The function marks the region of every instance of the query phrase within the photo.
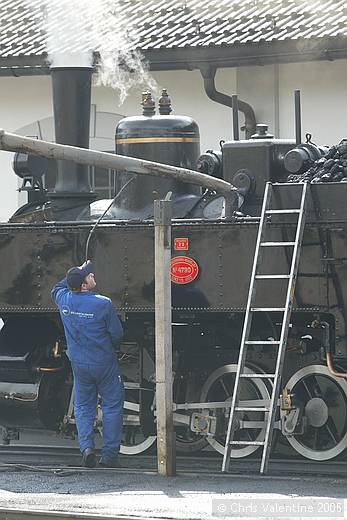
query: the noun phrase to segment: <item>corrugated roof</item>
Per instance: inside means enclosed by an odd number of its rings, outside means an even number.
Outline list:
[[[134,46],[143,51],[160,49],[199,48],[285,41],[314,38],[347,37],[347,7],[346,0],[160,0],[118,0],[113,3],[122,25],[126,30]],[[41,0],[1,0],[0,7],[0,58],[29,57],[45,55],[47,48],[46,44],[47,4],[54,7],[49,23],[59,26],[64,26],[64,11],[61,6],[61,2],[50,0],[48,4]],[[85,50],[83,38],[76,38],[76,33],[73,39],[64,39],[64,44],[58,43],[58,47],[72,51]],[[96,13],[95,19],[90,21],[91,27],[99,15]],[[78,0],[69,0],[78,4]]]

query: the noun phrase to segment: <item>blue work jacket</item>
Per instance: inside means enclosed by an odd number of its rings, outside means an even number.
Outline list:
[[[59,308],[61,318],[64,326],[67,343],[67,354],[70,360],[75,363],[98,364],[104,364],[110,362],[115,359],[115,344],[123,336],[123,329],[111,300],[107,297],[89,291],[83,292],[71,292],[67,285],[66,277],[55,285],[51,293],[53,300]]]

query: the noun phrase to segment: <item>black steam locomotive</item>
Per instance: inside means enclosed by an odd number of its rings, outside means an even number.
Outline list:
[[[344,181],[344,143],[333,151],[295,140],[275,139],[262,124],[250,140],[222,142],[219,150],[199,154],[199,130],[193,119],[171,115],[171,102],[165,90],[159,101],[159,116],[149,93],[143,96],[143,116],[123,119],[116,128],[115,153],[193,169],[228,181],[237,188],[232,218],[225,218],[224,197],[172,178],[163,179],[117,172],[117,195],[114,202],[90,237],[90,229],[111,203],[97,199],[89,185],[85,166],[61,161],[53,164],[18,154],[14,166],[28,192],[28,203],[19,209],[8,223],[0,223],[0,315],[5,324],[0,332],[0,420],[7,442],[23,427],[42,427],[69,433],[73,430],[73,411],[70,403],[71,377],[63,331],[58,314],[50,298],[50,289],[69,267],[83,262],[87,239],[100,291],[112,298],[126,327],[121,361],[126,387],[126,396],[122,453],[135,454],[148,450],[155,442],[154,288],[154,246],[153,201],[171,192],[173,213],[172,236],[172,307],[175,426],[178,449],[186,452],[199,451],[208,445],[223,453],[252,264],[265,184],[272,181],[276,208],[295,206],[300,198],[300,183],[288,184],[287,180],[300,180],[308,172],[322,171],[330,178],[312,183],[282,383],[282,398],[275,426],[279,431],[277,447],[287,451],[288,443],[295,452],[313,460],[328,460],[341,454],[347,446],[347,383],[343,376],[347,365],[346,321],[347,277],[347,183],[333,181],[332,167]],[[57,143],[88,147],[91,70],[54,69],[52,73]],[[250,347],[246,365],[248,373],[272,373],[275,355],[269,341],[278,339],[281,323],[279,313],[268,311],[255,319],[256,343]],[[235,439],[256,441],[264,437],[265,411],[239,412]],[[271,380],[248,378],[241,387],[241,399],[270,399]],[[279,216],[271,225],[273,240],[292,241],[296,227],[291,216]],[[281,273],[291,260],[286,250],[265,259],[270,273]],[[274,281],[271,293],[260,290],[264,305],[276,309],[284,291],[280,281]],[[231,457],[245,457],[256,451],[257,445],[239,446],[232,450]],[[42,173],[56,177],[54,190],[44,190],[41,178]],[[323,166],[332,158],[329,169]]]

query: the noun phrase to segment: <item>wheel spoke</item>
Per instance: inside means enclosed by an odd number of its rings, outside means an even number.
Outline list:
[[[318,430],[319,429],[315,428],[314,432],[313,449],[315,450],[317,449],[318,439]]]
[[[315,397],[318,397],[322,398],[322,394],[316,379],[314,375],[311,377],[306,379],[302,381],[302,385],[303,385],[309,398],[311,399]],[[312,387],[314,388],[309,388]]]
[[[226,396],[227,397],[231,397],[233,393],[233,389],[231,392],[228,388],[225,380],[223,375],[219,381],[219,382],[223,389]]]
[[[312,380],[313,391],[314,393],[314,397],[323,398],[323,396],[319,382],[319,381],[316,376],[312,376],[311,380]]]
[[[306,392],[310,399],[312,398],[312,396],[311,392],[308,387],[306,381],[305,382],[303,379],[302,384]]]
[[[329,416],[327,421],[324,426],[327,431],[328,431],[329,435],[332,439],[334,441],[335,445],[339,442],[339,436],[336,430],[336,427],[334,422],[331,417],[332,416]]]

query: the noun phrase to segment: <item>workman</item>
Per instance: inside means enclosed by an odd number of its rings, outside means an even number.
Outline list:
[[[117,354],[117,346],[123,334],[122,326],[110,299],[93,291],[96,286],[92,263],[88,260],[83,265],[69,269],[65,278],[55,285],[51,294],[53,300],[59,308],[61,318],[64,326],[67,343],[67,354],[71,363],[74,381],[74,411],[80,448],[82,455],[82,464],[86,467],[95,467],[97,462],[94,446],[94,426],[98,397],[100,395],[103,421],[103,444],[99,465],[106,467],[119,467],[118,456],[122,433],[124,390],[119,368]]]

